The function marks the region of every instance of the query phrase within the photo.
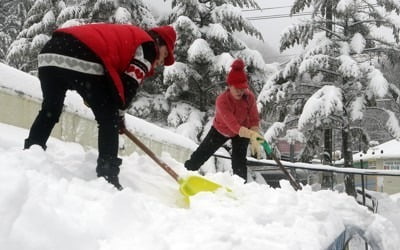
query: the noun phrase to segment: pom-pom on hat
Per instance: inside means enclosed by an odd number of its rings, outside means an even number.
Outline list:
[[[166,57],[164,61],[164,65],[168,66],[173,64],[175,62],[174,55],[174,49],[176,38],[176,33],[173,27],[168,25],[164,25],[166,26],[161,26],[150,29],[160,35],[161,38],[165,41],[168,52],[168,56]]]
[[[242,89],[248,88],[248,82],[247,75],[244,69],[245,68],[245,64],[242,59],[236,59],[232,64],[231,66],[231,70],[228,75],[226,81],[229,86],[234,86],[235,88]]]

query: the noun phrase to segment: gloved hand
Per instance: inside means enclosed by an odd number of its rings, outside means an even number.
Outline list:
[[[125,112],[123,110],[119,110],[119,117],[118,124],[119,134],[123,134],[125,129],[126,129],[125,122]]]
[[[239,131],[239,136],[242,137],[249,138],[250,140],[250,146],[251,154],[254,155],[259,159],[261,155],[260,142],[261,144],[264,140],[263,136],[261,136],[258,132],[251,129],[249,129],[245,127],[241,127]]]

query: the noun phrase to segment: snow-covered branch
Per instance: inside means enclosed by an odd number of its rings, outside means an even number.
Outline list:
[[[309,98],[304,106],[303,111],[299,119],[298,127],[301,129],[312,119],[318,119],[325,118],[336,112],[342,112],[343,108],[342,97],[342,90],[334,86],[327,86],[323,86],[323,87],[316,92]]]

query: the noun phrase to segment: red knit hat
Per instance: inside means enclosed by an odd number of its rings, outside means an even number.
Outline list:
[[[226,80],[227,84],[234,87],[239,89],[243,89],[248,88],[248,81],[246,72],[244,71],[245,65],[242,59],[237,59],[232,63],[231,68],[231,70],[228,75]]]
[[[174,55],[174,49],[176,38],[176,33],[173,27],[171,26],[167,25],[165,26],[161,26],[150,29],[160,35],[161,38],[165,41],[168,52],[168,56],[165,58],[164,65],[168,66],[171,65],[175,62]]]

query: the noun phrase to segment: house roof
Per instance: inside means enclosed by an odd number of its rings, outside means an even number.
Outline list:
[[[358,161],[361,159],[365,160],[374,159],[391,159],[396,158],[400,159],[400,140],[394,139],[389,141],[373,147],[369,148],[367,152],[365,153],[361,152],[354,154],[353,155],[353,161]]]

